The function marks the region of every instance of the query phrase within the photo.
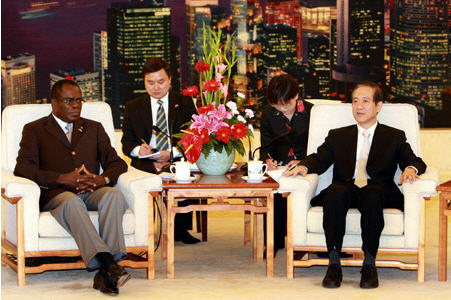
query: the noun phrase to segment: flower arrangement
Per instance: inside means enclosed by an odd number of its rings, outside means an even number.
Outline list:
[[[188,87],[182,91],[184,95],[193,97],[195,104],[198,96],[200,100],[201,106],[197,107],[198,114],[193,116],[188,128],[176,136],[181,138],[178,145],[183,151],[188,161],[192,163],[196,162],[202,153],[207,157],[212,149],[221,154],[224,149],[229,156],[234,150],[244,156],[244,147],[242,141],[244,137],[253,135],[253,129],[250,121],[254,116],[253,110],[247,109],[242,113],[240,113],[235,102],[227,100],[232,67],[236,64],[234,36],[227,40],[223,48],[221,41],[221,29],[216,32],[208,27],[208,36],[204,24],[203,33],[203,60],[196,62],[195,69],[199,74],[199,85]]]

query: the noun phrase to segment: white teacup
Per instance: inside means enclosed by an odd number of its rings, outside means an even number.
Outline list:
[[[174,163],[174,164],[170,166],[170,169],[171,173],[175,175],[176,180],[189,180],[190,178],[191,164],[188,162],[184,161],[183,157],[182,160]]]
[[[267,164],[260,160],[254,160],[248,162],[248,178],[256,180],[263,179],[264,174],[266,174],[267,168]]]

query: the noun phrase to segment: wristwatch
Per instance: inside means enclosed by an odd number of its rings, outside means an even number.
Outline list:
[[[103,176],[106,184],[107,186],[110,182],[110,180],[108,176]]]

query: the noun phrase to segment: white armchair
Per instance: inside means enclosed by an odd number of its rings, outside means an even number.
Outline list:
[[[401,188],[405,201],[405,208],[403,212],[397,209],[384,209],[384,216],[385,226],[380,239],[380,245],[378,254],[390,253],[418,255],[416,263],[377,259],[376,265],[380,266],[414,270],[418,270],[418,281],[424,281],[424,228],[425,224],[424,213],[425,207],[424,198],[435,195],[438,182],[438,172],[429,165],[426,171],[414,184],[404,183]],[[281,177],[279,192],[289,192],[287,212],[287,278],[293,278],[294,267],[309,267],[313,265],[328,265],[328,259],[308,259],[308,255],[301,260],[293,260],[293,251],[327,251],[324,233],[322,225],[323,221],[322,207],[311,207],[310,200],[332,182],[332,165],[327,171],[319,176],[315,174],[310,174],[305,177],[300,176],[293,178]],[[355,124],[351,110],[351,104],[319,104],[312,108],[311,114],[307,154],[315,153],[318,146],[322,144],[330,129]],[[420,148],[419,131],[417,110],[414,106],[406,104],[384,104],[378,118],[381,123],[403,130],[406,134],[407,139],[416,155],[421,155]],[[343,243],[343,251],[354,254],[352,258],[342,261],[342,265],[360,266],[362,262],[360,219],[360,214],[357,209],[349,209],[346,220],[346,231]],[[401,173],[398,167],[394,180],[397,182]]]
[[[39,205],[40,190],[38,185],[32,181],[25,178],[14,176],[13,171],[16,163],[23,126],[28,123],[51,113],[51,104],[9,105],[2,113],[2,188],[4,227],[2,233],[2,262],[12,267],[18,274],[18,286],[25,285],[25,273],[40,273],[48,270],[79,269],[86,268],[82,260],[68,263],[50,263],[32,267],[25,265],[25,258],[31,257],[66,256],[80,256],[79,251],[73,238],[57,222],[49,212],[39,212]],[[162,183],[160,177],[130,167],[128,171],[119,177],[116,187],[122,191],[129,205],[129,210],[124,214],[123,223],[127,252],[132,253],[147,252],[147,259],[141,259],[137,256],[129,255],[128,259],[121,262],[122,265],[134,268],[147,268],[147,278],[154,278],[154,249],[153,222],[148,222],[153,219],[153,196],[162,189]],[[88,102],[83,105],[82,116],[102,123],[116,151],[120,149],[116,144],[111,109],[108,104],[101,102]],[[98,219],[96,210],[89,214],[98,231]],[[12,259],[11,255],[7,255],[6,251],[12,253],[16,259]]]

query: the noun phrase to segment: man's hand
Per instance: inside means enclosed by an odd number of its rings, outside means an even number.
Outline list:
[[[411,183],[412,183],[418,179],[419,177],[416,173],[416,172],[413,168],[407,167],[403,172],[400,177],[398,184],[398,185],[402,185],[403,183],[408,181]]]
[[[145,143],[142,143],[140,146],[138,154],[141,156],[148,155],[152,154],[153,152],[152,151],[153,147]]]
[[[62,174],[61,173],[57,179],[57,183],[61,184],[71,189],[76,190],[76,189],[82,182],[89,181],[90,179],[88,175],[84,174],[82,174],[81,169],[82,167],[78,168],[75,168],[75,170],[69,173]]]
[[[296,167],[293,169],[284,173],[283,172],[283,176],[293,176],[293,177],[298,175],[299,174],[304,177],[307,175],[307,170],[305,166],[299,165],[301,166]],[[289,167],[288,168],[289,170]]]
[[[92,192],[97,189],[106,185],[105,178],[102,176],[92,173],[86,168],[84,164],[79,168],[79,169],[81,173],[88,177],[86,180],[81,181],[79,185],[76,188],[77,194],[80,194],[88,192]]]
[[[163,151],[159,151],[159,156],[154,159],[158,162],[168,162],[170,158],[170,151],[164,150]]]

